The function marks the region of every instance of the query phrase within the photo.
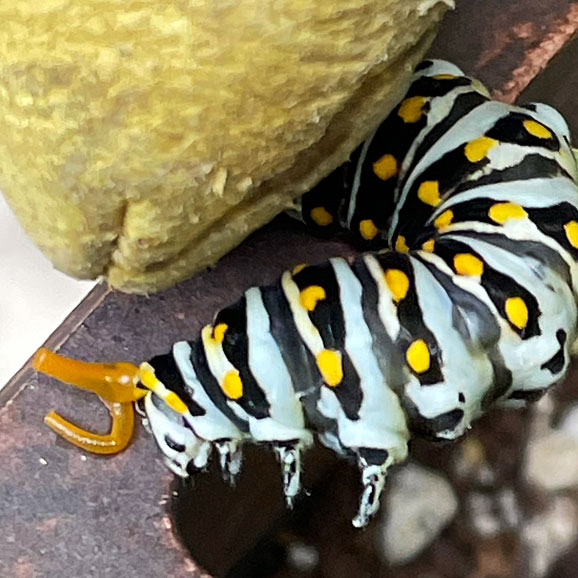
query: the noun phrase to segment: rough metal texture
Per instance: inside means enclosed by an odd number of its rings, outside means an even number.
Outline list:
[[[470,74],[477,77],[490,87],[495,98],[513,103],[519,95],[576,33],[578,29],[578,3],[565,0],[527,0],[512,2],[500,0],[458,0],[456,12],[448,15],[444,21],[439,35],[431,51],[432,55],[444,57],[451,55],[452,60]]]
[[[544,71],[524,92],[521,98],[522,102],[529,102],[541,99],[557,108],[566,116],[576,143],[578,136],[578,76],[576,72],[578,68],[578,35],[570,42],[563,49],[552,61],[551,66]],[[560,82],[563,78],[563,89],[561,89]]]
[[[42,416],[52,407],[85,426],[107,428],[106,411],[94,396],[67,387],[25,368],[1,394],[0,425],[0,522],[0,575],[22,578],[136,577],[169,576],[173,578],[202,576],[197,563],[192,561],[174,536],[169,510],[172,477],[163,468],[151,437],[140,427],[133,444],[124,454],[108,459],[85,455],[59,440],[42,425]],[[235,299],[247,287],[273,280],[284,268],[303,261],[314,262],[350,251],[344,244],[314,240],[286,221],[280,220],[256,234],[211,270],[160,294],[148,298],[96,290],[51,340],[51,347],[62,345],[62,353],[82,359],[140,361],[168,348],[174,340],[194,335],[218,308]],[[454,60],[469,72],[478,74],[497,93],[512,101],[577,29],[576,2],[557,0],[526,0],[517,2],[462,0],[456,12],[448,17],[433,54]],[[221,574],[281,516],[280,481],[270,457],[262,453],[252,457],[251,472],[234,493],[208,475],[192,492],[186,487],[174,504],[177,519],[197,562],[203,562],[215,574]],[[351,517],[355,508],[354,492],[347,492],[341,504],[333,504],[332,519]],[[344,465],[327,482],[355,488],[355,472]],[[494,422],[512,432],[520,431],[521,414]],[[323,458],[310,470],[313,477],[322,475],[332,464]],[[446,540],[439,547],[454,560],[451,543]],[[559,76],[554,80],[563,92],[565,88]],[[503,471],[514,472],[506,460]],[[324,526],[334,521],[323,516]],[[437,461],[446,459],[443,449]],[[344,553],[336,552],[336,563]]]

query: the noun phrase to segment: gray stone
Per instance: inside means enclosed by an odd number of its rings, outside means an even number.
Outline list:
[[[550,432],[543,437],[530,439],[527,446],[524,467],[524,471],[526,478],[529,483],[551,492],[568,489],[578,485],[578,438],[565,431],[554,430]]]
[[[548,510],[534,517],[525,524],[522,530],[522,539],[527,552],[526,557],[528,567],[524,573],[527,578],[542,578],[547,575],[554,562],[568,550],[576,540],[578,533],[578,519],[576,506],[570,498],[562,497],[554,497]]]
[[[375,540],[377,550],[382,558],[391,565],[402,565],[412,560],[429,546],[454,517],[458,508],[458,500],[452,487],[445,477],[434,471],[415,464],[408,464],[391,476],[389,483],[390,487],[381,509],[382,514],[379,523],[374,524]]]
[[[564,432],[570,435],[576,439],[578,439],[578,404],[576,404],[567,409],[564,414],[560,422],[559,426],[559,430]]]
[[[491,538],[499,535],[508,530],[517,528],[520,522],[521,514],[516,495],[512,487],[506,487],[499,490],[485,493],[473,491],[468,494],[465,501],[468,523],[477,535],[486,538]]]
[[[313,571],[319,564],[319,552],[315,547],[301,542],[293,542],[288,546],[287,559],[288,564],[300,572],[309,573]]]

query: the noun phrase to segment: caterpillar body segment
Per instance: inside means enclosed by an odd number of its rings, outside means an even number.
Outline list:
[[[140,365],[132,395],[141,396],[151,430],[172,472],[184,477],[206,467],[212,454],[216,454],[226,479],[234,481],[241,468],[243,443],[254,442],[271,446],[280,461],[286,502],[291,506],[301,487],[301,458],[316,436],[325,446],[358,462],[363,488],[355,526],[365,526],[376,511],[389,467],[406,459],[411,435],[453,440],[464,433],[472,422],[495,404],[520,406],[535,400],[566,376],[570,348],[576,337],[578,270],[578,174],[566,124],[557,111],[544,104],[519,107],[492,101],[484,87],[444,61],[425,61],[417,70],[408,94],[370,138],[352,154],[351,160],[301,199],[302,219],[328,235],[345,230],[362,246],[378,250],[350,259],[335,258],[321,265],[295,267],[270,286],[250,288],[237,302],[219,312],[195,340],[175,343],[171,351]]]

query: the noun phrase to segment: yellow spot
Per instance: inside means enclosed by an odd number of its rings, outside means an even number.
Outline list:
[[[427,345],[423,339],[417,339],[410,345],[406,352],[406,360],[411,369],[416,373],[420,374],[426,372],[430,367],[431,360],[430,357],[430,353]]]
[[[164,400],[170,408],[177,412],[181,414],[185,413],[189,410],[186,405],[175,392],[169,391],[166,396]]]
[[[295,275],[302,271],[303,270],[308,266],[306,263],[302,263],[295,266],[292,270],[292,274]]]
[[[318,301],[322,300],[326,298],[326,293],[323,287],[317,285],[313,285],[303,289],[300,293],[300,303],[305,309],[309,311],[313,311],[317,305]]]
[[[223,323],[219,323],[213,330],[213,339],[218,343],[222,343],[224,339],[225,335],[226,332],[228,328],[227,324]]]
[[[225,374],[222,385],[222,389],[226,396],[232,399],[239,399],[243,394],[243,384],[241,379],[237,370],[230,370]]]
[[[395,245],[395,249],[400,252],[408,252],[409,248],[406,242],[406,238],[402,235],[399,235],[396,240]]]
[[[552,132],[547,128],[543,125],[535,120],[528,119],[523,121],[523,125],[527,132],[536,137],[542,139],[547,139],[552,138]]]
[[[317,225],[322,226],[326,226],[330,225],[333,221],[333,217],[330,212],[325,209],[326,208],[319,206],[321,207],[316,207],[311,210],[310,215],[313,220]]]
[[[379,230],[371,219],[365,219],[360,222],[359,226],[360,232],[363,238],[367,240],[372,240],[378,234]]]
[[[431,206],[436,206],[440,203],[439,182],[437,181],[425,181],[420,184],[418,191],[418,198],[423,202]]]
[[[504,224],[509,218],[524,218],[528,216],[526,212],[520,205],[510,202],[495,203],[489,210],[489,217],[494,221],[500,224]]]
[[[325,382],[328,386],[334,387],[340,384],[343,379],[343,374],[342,361],[340,352],[334,350],[324,349],[316,356],[317,365],[322,375]]]
[[[394,300],[397,302],[401,301],[406,296],[409,289],[409,279],[403,271],[396,269],[389,269],[385,271],[385,279],[388,286],[393,295]]]
[[[564,229],[569,242],[574,248],[578,248],[578,222],[574,221],[570,221],[564,225]]]
[[[456,75],[455,75],[448,73],[441,73],[433,76],[434,79],[441,80],[448,80],[456,78]]]
[[[520,329],[526,328],[529,316],[527,307],[524,301],[521,297],[509,297],[505,303],[505,310],[508,320],[515,326]]]
[[[182,414],[187,412],[188,408],[186,405],[177,394],[167,389],[157,377],[154,372],[154,368],[147,362],[140,364],[139,379],[143,385],[163,399],[168,406],[178,413]]]
[[[437,230],[439,230],[451,224],[454,217],[453,211],[450,208],[439,215],[434,221],[434,225]]]
[[[484,265],[481,260],[473,255],[466,253],[459,253],[454,256],[453,260],[455,272],[460,275],[473,276],[482,276],[484,269]]]
[[[373,170],[377,177],[383,180],[387,180],[397,175],[398,171],[398,164],[396,159],[393,155],[389,154],[385,154],[373,163]]]
[[[140,365],[139,379],[142,384],[150,390],[154,390],[160,383],[160,382],[154,373],[154,369],[146,362]]]
[[[410,97],[402,101],[398,110],[398,114],[404,122],[409,123],[417,122],[421,117],[423,112],[423,108],[426,102],[426,98],[419,96],[413,96],[415,97]]]
[[[426,241],[422,244],[422,250],[427,251],[425,252],[433,253],[435,246],[435,242],[433,238]]]
[[[471,79],[471,88],[476,91],[489,98],[491,98],[491,96],[486,86],[480,81],[476,79]]]
[[[497,140],[486,136],[482,136],[467,143],[464,148],[465,155],[469,161],[473,163],[478,162],[484,159],[491,148],[499,143]]]

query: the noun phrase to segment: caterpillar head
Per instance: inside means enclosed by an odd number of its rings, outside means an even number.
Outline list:
[[[207,463],[210,451],[210,443],[197,437],[184,416],[170,406],[160,397],[151,392],[144,397],[144,408],[149,427],[164,457],[165,462],[169,469],[179,476],[185,478],[194,472],[205,467]]]

